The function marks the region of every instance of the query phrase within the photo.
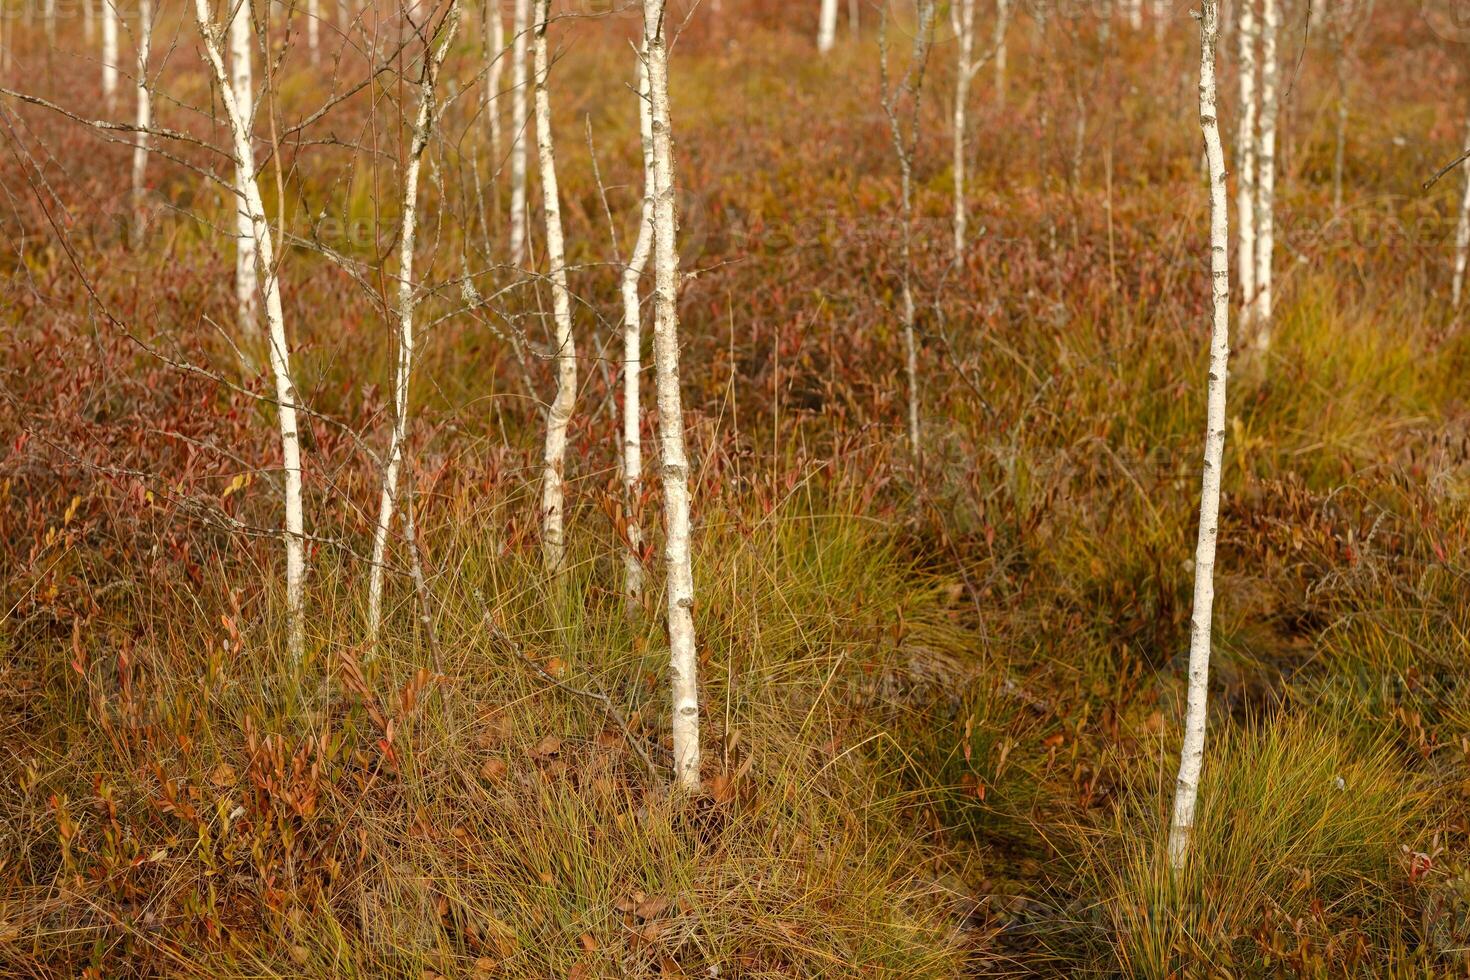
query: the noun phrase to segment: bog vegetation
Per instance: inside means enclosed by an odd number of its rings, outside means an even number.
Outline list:
[[[566,2],[8,3],[0,20],[0,838],[0,974],[42,977],[1448,976],[1470,971],[1470,461],[1461,169],[1423,186],[1462,152],[1466,47],[1435,5],[1268,0],[1251,23],[1213,0],[1233,267],[1251,221],[1249,286],[1230,280],[1232,368],[1224,417],[1206,746],[1186,859],[1166,854],[1184,732],[1211,335],[1211,203],[1201,139],[1201,27],[1183,3]],[[1266,131],[1241,94],[1272,121],[1274,198],[1257,207]]]

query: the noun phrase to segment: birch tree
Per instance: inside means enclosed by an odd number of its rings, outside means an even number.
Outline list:
[[[1258,30],[1255,17],[1255,0],[1237,0],[1237,67],[1240,108],[1236,151],[1237,171],[1237,265],[1242,299],[1241,314],[1242,326],[1248,325],[1255,308],[1256,233],[1255,226],[1257,158],[1256,143],[1257,94],[1256,90]]]
[[[1452,286],[1452,304],[1457,310],[1460,305],[1463,294],[1467,266],[1470,262],[1470,155],[1460,165],[1465,181],[1457,226],[1454,271]],[[1470,122],[1467,122],[1467,139],[1470,139]]]
[[[655,200],[652,120],[646,45],[640,51],[638,97],[644,184],[638,236],[622,276],[623,326],[623,417],[623,446],[621,472],[623,487],[626,543],[625,560],[625,593],[631,607],[641,602],[643,571],[641,553],[642,535],[637,506],[642,484],[641,411],[641,331],[642,321],[639,284],[652,252]]]
[[[115,0],[101,0],[102,10],[102,90],[107,107],[110,111],[115,105],[119,78],[118,65],[119,18]]]
[[[544,566],[553,576],[562,573],[565,562],[565,504],[564,475],[568,430],[575,403],[577,380],[576,352],[565,260],[565,251],[553,137],[549,88],[549,58],[547,34],[551,0],[536,0],[536,18],[533,35],[535,123],[543,200],[547,252],[552,296],[557,387],[547,413],[542,495],[543,543]]]
[[[304,654],[305,535],[300,446],[297,418],[297,395],[293,379],[273,243],[264,206],[256,181],[256,162],[250,136],[249,121],[236,98],[224,60],[221,33],[214,21],[208,0],[195,0],[195,14],[209,68],[219,91],[232,142],[242,206],[249,217],[268,328],[269,361],[274,382],[282,457],[285,514],[283,535],[286,555],[285,587],[289,621],[288,651],[293,664],[299,664]]]
[[[527,36],[529,28],[530,0],[514,0],[512,51],[512,138],[510,168],[511,191],[509,247],[511,265],[519,267],[525,261],[527,229],[527,158],[526,131],[528,118],[527,97]]]
[[[957,57],[953,120],[953,162],[954,196],[953,235],[956,261],[962,260],[965,248],[967,228],[967,111],[970,88],[974,78],[989,58],[999,56],[999,44],[984,58],[976,58],[974,51],[976,32],[976,0],[955,0],[950,9],[951,23],[957,39]],[[1004,38],[1008,8],[1003,0],[998,5],[996,32],[997,38]]]
[[[244,189],[245,169],[236,165],[236,226],[235,285],[237,330],[250,341],[258,338],[259,328],[255,238]],[[252,61],[252,31],[251,0],[231,0],[232,5],[228,31],[230,59],[230,85],[248,136],[253,134],[254,104]]]
[[[691,504],[680,385],[677,294],[679,283],[675,171],[669,95],[666,0],[644,0],[644,29],[653,151],[654,327],[654,352],[665,529],[666,607],[670,652],[674,777],[676,785],[688,791],[698,790],[700,780],[698,666],[693,615],[695,598],[692,564]]]
[[[146,220],[145,174],[149,152],[148,133],[152,118],[151,94],[148,85],[148,72],[153,25],[152,0],[139,0],[138,7],[137,64],[136,77],[137,99],[135,119],[137,130],[131,168],[131,194],[133,213],[133,246],[141,248]]]
[[[1261,78],[1255,217],[1257,239],[1255,254],[1256,267],[1254,288],[1255,306],[1252,317],[1257,333],[1257,346],[1262,353],[1268,352],[1272,337],[1271,319],[1273,311],[1274,221],[1277,128],[1279,113],[1279,62],[1277,49],[1281,18],[1278,0],[1262,0],[1261,44],[1260,48]]]
[[[306,30],[308,51],[314,63],[319,58],[320,36],[320,19],[319,0],[306,0]]]
[[[907,426],[910,448],[917,461],[921,456],[916,306],[913,288],[913,171],[918,139],[921,101],[925,69],[931,44],[934,9],[934,0],[918,0],[918,17],[909,64],[902,81],[896,87],[890,84],[887,7],[882,10],[879,39],[880,55],[881,98],[900,172],[901,267],[900,292],[907,386]],[[905,96],[908,100],[907,114],[901,112]]]
[[[488,64],[484,104],[490,132],[492,158],[496,162],[495,171],[499,169],[503,139],[499,95],[504,66],[503,56],[506,46],[504,22],[501,13],[499,0],[485,0],[485,57]]]
[[[1186,719],[1168,843],[1168,859],[1175,872],[1184,866],[1191,842],[1205,743],[1216,551],[1225,438],[1230,306],[1228,210],[1226,169],[1217,114],[1216,52],[1218,37],[1218,0],[1202,0],[1199,112],[1209,170],[1212,321],[1208,382],[1206,433],[1191,624]]]
[[[1012,0],[996,0],[996,19],[994,29],[994,65],[997,102],[1005,102],[1007,92],[1007,42]]]
[[[418,85],[418,102],[403,179],[403,207],[399,246],[399,265],[397,287],[397,351],[394,382],[394,420],[380,494],[379,513],[373,540],[369,589],[368,636],[370,646],[376,646],[381,618],[385,552],[395,506],[410,413],[409,394],[414,352],[414,319],[418,296],[413,280],[418,211],[418,193],[421,164],[433,130],[436,108],[436,88],[440,69],[457,33],[460,13],[458,0],[452,0],[437,32],[438,44],[428,37]]]
[[[822,0],[820,12],[817,46],[820,53],[827,54],[835,45],[838,15],[838,0]]]

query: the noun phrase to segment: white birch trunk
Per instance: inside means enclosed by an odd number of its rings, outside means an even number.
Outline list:
[[[527,97],[527,35],[529,30],[530,0],[514,0],[512,51],[512,139],[510,167],[511,195],[510,218],[509,259],[511,266],[520,267],[525,260],[527,231],[527,122],[528,118]]]
[[[289,621],[288,651],[293,665],[299,665],[304,654],[304,612],[305,542],[301,460],[296,408],[297,398],[292,373],[272,240],[264,205],[255,180],[256,164],[246,118],[236,100],[222,54],[220,32],[214,24],[208,0],[195,0],[195,12],[206,55],[222,100],[238,168],[243,205],[250,219],[269,330],[269,360],[276,390],[285,497],[284,541],[286,554],[286,593]]]
[[[576,351],[565,262],[565,251],[554,149],[548,80],[549,62],[547,35],[551,0],[536,0],[536,20],[533,37],[535,116],[549,271],[552,291],[557,373],[557,389],[547,414],[542,495],[543,557],[546,570],[554,576],[562,574],[565,564],[565,506],[564,475],[568,430],[575,403],[577,383]]]
[[[957,41],[957,62],[953,119],[953,173],[954,191],[953,244],[956,263],[962,262],[965,250],[967,223],[966,180],[967,118],[967,106],[971,82],[974,76],[973,55],[975,11],[975,0],[956,0],[950,9],[951,20]]]
[[[625,556],[625,591],[630,607],[637,607],[642,597],[643,564],[640,557],[642,533],[636,504],[641,494],[642,475],[640,378],[641,372],[641,311],[639,284],[652,251],[653,233],[655,167],[653,157],[653,139],[646,45],[640,55],[639,74],[639,111],[642,154],[644,166],[644,190],[638,236],[622,278],[623,324],[623,430],[622,475],[624,498],[624,513],[628,546]]]
[[[413,283],[413,272],[418,210],[418,188],[422,160],[432,132],[435,109],[435,92],[439,71],[457,32],[459,20],[459,0],[452,0],[440,30],[439,44],[426,52],[419,84],[419,101],[404,173],[402,226],[399,247],[399,265],[397,289],[398,336],[394,388],[394,421],[380,495],[379,514],[373,540],[369,588],[368,637],[370,648],[377,645],[381,616],[386,547],[396,502],[410,410],[409,395],[414,349],[414,317],[418,298]]]
[[[1166,34],[1169,0],[1152,0],[1152,16],[1154,27],[1155,40],[1162,41]]]
[[[1143,11],[1142,0],[1126,0],[1126,13],[1130,29],[1137,31],[1142,29],[1143,23]]]
[[[1255,223],[1257,163],[1256,150],[1257,94],[1256,86],[1258,33],[1254,9],[1256,0],[1238,0],[1237,34],[1238,52],[1237,66],[1240,108],[1236,153],[1238,174],[1237,181],[1237,267],[1240,283],[1242,326],[1249,325],[1256,301],[1256,238]]]
[[[822,0],[820,11],[819,27],[817,42],[818,52],[825,54],[831,50],[835,44],[838,13],[838,0]]]
[[[499,172],[503,139],[499,98],[501,81],[505,63],[504,54],[506,45],[504,21],[501,15],[500,0],[486,0],[485,5],[486,56],[488,68],[485,92],[485,111],[489,124],[494,172]]]
[[[997,101],[1004,103],[1006,97],[1007,81],[1007,40],[1012,0],[997,0],[997,18],[995,23],[994,50],[994,64],[996,93]]]
[[[316,61],[319,56],[320,32],[320,19],[319,0],[306,0],[306,25],[307,45],[312,60]]]
[[[81,8],[85,42],[90,45],[94,41],[96,32],[95,23],[95,14],[93,9],[92,0],[81,0]]]
[[[145,188],[144,183],[149,152],[147,130],[151,125],[151,93],[148,87],[148,71],[153,25],[152,0],[138,0],[137,68],[136,77],[137,100],[135,121],[138,128],[131,166],[131,193],[133,213],[133,248],[142,248],[147,219]]]
[[[259,337],[258,290],[255,238],[243,186],[245,170],[236,166],[236,239],[235,284],[237,328],[245,339],[252,341]],[[250,0],[231,0],[231,18],[228,31],[230,58],[230,85],[248,134],[253,134],[254,100],[252,63],[253,27]]]
[[[1467,266],[1470,262],[1470,159],[1466,159],[1461,168],[1466,179],[1460,209],[1456,237],[1456,247],[1454,273],[1452,285],[1452,303],[1457,310],[1462,300]],[[1467,124],[1467,138],[1470,138],[1470,124]]]
[[[669,98],[666,0],[645,0],[644,13],[652,124],[654,175],[655,313],[654,350],[665,526],[667,628],[670,644],[674,777],[676,785],[688,791],[698,790],[700,780],[698,667],[693,614],[694,600],[691,535],[691,504],[680,387],[677,295],[679,282],[675,174]]]
[[[109,111],[115,106],[118,86],[118,34],[119,30],[118,13],[114,0],[102,0],[102,88],[105,101]]]
[[[1281,20],[1278,0],[1262,0],[1261,56],[1261,90],[1255,219],[1257,239],[1256,245],[1255,306],[1253,317],[1257,332],[1257,344],[1261,352],[1268,352],[1272,338],[1274,242],[1274,205],[1275,199],[1277,123],[1279,112],[1279,65],[1277,42]]]
[[[1228,207],[1226,167],[1217,116],[1216,51],[1218,36],[1218,0],[1204,0],[1201,21],[1200,118],[1209,165],[1211,246],[1212,318],[1207,405],[1207,421],[1191,624],[1186,721],[1168,844],[1169,865],[1176,871],[1184,866],[1191,840],[1205,745],[1216,551],[1225,435],[1230,311]]]

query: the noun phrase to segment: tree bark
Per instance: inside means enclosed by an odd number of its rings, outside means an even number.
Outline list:
[[[1274,222],[1277,129],[1279,113],[1279,64],[1277,44],[1281,20],[1278,0],[1262,0],[1260,126],[1255,219],[1257,236],[1256,253],[1254,324],[1257,331],[1257,346],[1262,353],[1268,353],[1272,338],[1274,242],[1275,233]]]
[[[641,494],[642,475],[640,374],[641,370],[641,311],[639,283],[651,255],[653,243],[654,190],[655,170],[653,156],[653,141],[646,45],[639,62],[639,114],[644,177],[644,190],[638,236],[622,278],[623,322],[623,435],[622,474],[627,545],[625,556],[625,592],[631,609],[641,602],[643,571],[641,555],[642,531],[639,523],[637,502]]]
[[[974,74],[973,59],[975,0],[956,0],[950,10],[952,24],[957,40],[957,58],[953,121],[953,173],[954,191],[953,244],[956,262],[962,262],[965,249],[967,225],[966,181],[967,107],[971,82]]]
[[[484,103],[489,125],[494,173],[499,171],[503,139],[500,108],[500,86],[505,62],[504,55],[506,46],[504,22],[500,11],[500,0],[485,0],[485,56],[488,64]]]
[[[1465,176],[1465,184],[1460,209],[1456,237],[1456,247],[1454,273],[1452,285],[1452,304],[1458,310],[1463,294],[1467,265],[1470,264],[1470,157],[1462,165],[1462,170]],[[1467,123],[1467,136],[1470,136],[1470,123]]]
[[[147,220],[145,177],[148,157],[148,135],[146,131],[151,125],[151,93],[148,86],[148,71],[153,25],[152,0],[139,0],[138,9],[139,28],[137,38],[137,100],[135,121],[138,128],[131,166],[131,192],[133,215],[132,228],[133,248],[140,249],[143,244]]]
[[[514,0],[512,51],[512,139],[510,167],[511,190],[509,260],[512,266],[519,267],[525,262],[527,230],[527,168],[528,154],[526,140],[528,113],[527,37],[529,30],[530,8],[531,0]]]
[[[258,290],[254,233],[243,186],[245,170],[236,166],[236,252],[235,273],[236,319],[237,329],[249,342],[259,339]],[[232,0],[232,14],[228,29],[231,73],[230,84],[247,133],[253,133],[254,103],[252,68],[253,26],[251,12],[251,0]]]
[[[1183,868],[1190,846],[1204,753],[1207,715],[1215,567],[1219,517],[1221,477],[1224,455],[1230,307],[1228,209],[1226,169],[1218,122],[1215,60],[1218,37],[1218,0],[1204,0],[1201,19],[1200,120],[1209,165],[1211,246],[1212,318],[1207,405],[1207,421],[1191,624],[1186,721],[1168,845],[1168,858],[1173,871]]]
[[[1254,312],[1256,300],[1256,238],[1255,223],[1257,162],[1256,151],[1257,93],[1256,89],[1258,32],[1254,10],[1256,0],[1238,0],[1237,62],[1240,108],[1236,153],[1238,174],[1237,183],[1237,269],[1240,280],[1242,326],[1248,325]]]
[[[674,777],[676,785],[691,792],[700,786],[698,667],[693,612],[695,598],[692,568],[691,505],[680,388],[677,296],[679,281],[675,174],[669,98],[666,0],[644,0],[644,22],[650,92],[654,172],[655,314],[654,349],[665,526],[667,625],[670,644]]]
[[[410,413],[409,398],[414,346],[414,317],[418,299],[413,280],[418,208],[418,189],[421,164],[433,129],[438,74],[459,27],[459,0],[452,0],[439,31],[440,41],[426,50],[419,82],[419,101],[404,173],[402,225],[399,244],[399,266],[397,288],[397,352],[394,385],[394,421],[381,489],[379,515],[374,534],[369,588],[368,637],[370,647],[376,647],[380,626],[386,548],[396,500]]]
[[[565,506],[564,475],[568,430],[575,404],[577,381],[576,350],[565,262],[565,250],[554,149],[549,89],[549,56],[547,38],[551,0],[536,0],[536,19],[533,33],[535,118],[550,281],[552,290],[557,388],[547,413],[542,495],[543,557],[546,570],[555,577],[562,574],[565,564]]]
[[[116,0],[102,0],[102,89],[106,105],[111,112],[116,102],[119,75],[118,68],[118,35],[119,27]]]
[[[838,11],[838,0],[822,0],[820,11],[819,26],[817,42],[818,51],[823,54],[828,53],[835,45]]]
[[[256,260],[264,294],[269,344],[269,360],[275,384],[284,481],[286,574],[285,579],[289,624],[288,653],[293,665],[299,665],[304,655],[304,616],[305,542],[301,461],[296,407],[298,401],[290,366],[290,358],[272,239],[264,206],[255,178],[256,168],[247,119],[235,97],[223,57],[220,32],[213,21],[208,0],[195,0],[195,13],[206,56],[220,94],[230,131],[238,171],[242,205],[249,217],[256,250]]]

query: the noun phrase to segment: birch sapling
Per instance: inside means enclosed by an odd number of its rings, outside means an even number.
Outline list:
[[[1256,233],[1255,228],[1257,157],[1256,148],[1257,94],[1256,88],[1258,31],[1255,16],[1255,0],[1237,0],[1237,68],[1240,106],[1236,152],[1237,170],[1237,268],[1242,299],[1241,322],[1243,327],[1249,324],[1255,308]]]
[[[1262,0],[1261,43],[1260,50],[1261,80],[1255,214],[1256,234],[1255,306],[1252,317],[1257,333],[1257,346],[1262,353],[1268,353],[1272,339],[1274,243],[1274,219],[1277,131],[1279,112],[1279,73],[1278,40],[1281,18],[1278,0]]]
[[[666,607],[670,654],[674,778],[676,786],[691,792],[700,788],[700,768],[698,666],[693,613],[695,598],[692,565],[690,476],[684,436],[680,382],[677,296],[680,276],[677,243],[676,184],[669,93],[666,0],[644,0],[644,33],[652,130],[654,203],[653,222],[655,279],[654,298],[654,356],[665,527]]]
[[[514,0],[512,51],[512,138],[510,168],[511,194],[509,248],[511,266],[520,267],[525,260],[527,232],[527,154],[526,133],[528,117],[527,96],[528,81],[527,70],[527,42],[531,0]]]
[[[492,157],[495,162],[494,172],[498,173],[500,164],[503,138],[500,105],[500,88],[504,67],[504,55],[506,46],[504,22],[501,15],[500,0],[485,0],[485,57],[488,65],[484,104],[490,132]]]
[[[259,292],[256,271],[256,254],[254,233],[243,186],[245,170],[236,165],[236,244],[235,269],[236,325],[243,337],[252,342],[259,338],[258,296]],[[252,58],[253,30],[251,0],[231,0],[231,13],[228,30],[230,59],[230,85],[248,135],[253,133],[254,105]]]
[[[131,168],[131,192],[133,216],[132,226],[133,248],[141,248],[147,219],[145,178],[148,154],[148,129],[151,125],[151,94],[148,84],[148,71],[153,25],[152,0],[138,0],[137,67],[136,86],[137,90],[136,121],[137,130]]]
[[[1212,322],[1207,395],[1207,421],[1190,636],[1186,719],[1167,850],[1170,867],[1176,872],[1184,866],[1190,847],[1204,753],[1207,715],[1215,568],[1226,423],[1226,393],[1228,372],[1230,295],[1227,175],[1217,113],[1216,51],[1218,39],[1218,0],[1202,0],[1199,114],[1209,168]]]
[[[909,65],[902,81],[897,87],[890,85],[889,71],[888,17],[886,7],[881,10],[879,31],[881,98],[900,172],[900,198],[901,244],[900,282],[907,389],[907,428],[910,448],[916,462],[922,458],[920,423],[916,306],[913,290],[913,172],[919,132],[920,111],[925,69],[932,40],[934,0],[919,0],[917,22]],[[909,101],[907,125],[900,117],[901,103],[906,95]]]
[[[1470,156],[1461,165],[1465,181],[1459,213],[1456,236],[1454,273],[1452,283],[1452,304],[1457,310],[1460,305],[1463,294],[1467,267],[1470,263]],[[1470,123],[1467,123],[1467,138],[1470,138]]]
[[[565,565],[565,500],[564,477],[568,431],[575,404],[577,381],[577,362],[565,258],[565,251],[553,137],[549,89],[548,32],[551,0],[535,0],[536,19],[532,34],[535,116],[548,260],[552,295],[557,383],[555,394],[547,412],[542,494],[543,557],[546,570],[554,576],[560,575]]]
[[[954,198],[953,230],[955,261],[962,263],[965,249],[967,224],[966,182],[966,149],[967,107],[970,87],[975,71],[973,51],[975,31],[975,0],[955,0],[950,9],[951,23],[957,39],[957,59],[953,119],[953,164]]]
[[[642,154],[644,169],[644,187],[638,236],[622,276],[623,326],[623,446],[621,470],[627,543],[625,555],[625,592],[630,609],[641,602],[643,571],[641,552],[642,536],[637,503],[641,495],[642,473],[641,432],[641,310],[639,283],[648,263],[653,247],[654,183],[653,136],[646,45],[640,52],[638,97]]]
[[[458,0],[452,0],[438,31],[437,44],[429,37],[418,84],[418,104],[404,170],[402,223],[400,232],[397,292],[397,351],[394,382],[394,420],[380,494],[380,509],[373,540],[369,587],[368,638],[370,647],[376,647],[381,619],[385,553],[396,502],[410,413],[409,396],[414,350],[414,318],[418,298],[413,279],[418,210],[418,189],[422,160],[433,130],[439,71],[458,30],[460,10]]]
[[[823,54],[827,53],[835,46],[838,14],[838,0],[822,0],[820,10],[819,25],[817,43],[818,51]]]
[[[994,61],[996,96],[998,102],[1004,103],[1006,98],[1007,80],[1007,42],[1012,0],[997,0],[996,20],[994,30]]]
[[[115,0],[101,0],[102,9],[102,88],[104,99],[109,111],[113,109],[116,101],[119,75],[118,66],[119,16]]]
[[[293,379],[273,243],[263,201],[256,182],[256,164],[247,121],[237,101],[223,57],[221,34],[213,19],[208,0],[195,0],[195,13],[204,48],[205,57],[221,97],[237,167],[242,204],[249,217],[268,328],[269,363],[273,374],[282,454],[285,514],[283,535],[286,555],[285,585],[289,624],[288,651],[293,666],[299,665],[304,655],[305,637],[304,620],[305,540],[300,443],[297,418],[297,395]]]

